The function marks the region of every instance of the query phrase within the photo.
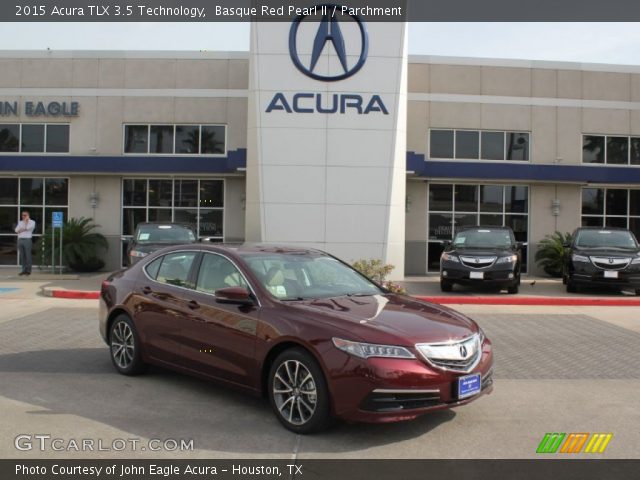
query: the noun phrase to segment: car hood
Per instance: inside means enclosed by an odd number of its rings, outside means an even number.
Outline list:
[[[480,256],[495,256],[499,257],[504,256],[511,255],[515,253],[512,249],[501,249],[479,248],[471,248],[457,247],[447,253],[459,255]]]
[[[590,255],[601,256],[634,256],[638,255],[638,250],[636,249],[619,248],[613,247],[591,248],[586,248],[574,247],[573,252],[578,254],[592,256]]]
[[[411,346],[417,343],[440,342],[463,339],[478,331],[478,328],[474,321],[459,313],[445,307],[394,294],[381,295],[341,297],[295,302],[290,304],[291,308],[315,316],[315,320],[331,324],[358,337],[353,339],[372,343],[393,344]]]

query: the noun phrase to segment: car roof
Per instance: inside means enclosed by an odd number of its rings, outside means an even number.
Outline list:
[[[142,226],[159,226],[157,227],[164,226],[175,226],[193,229],[193,225],[189,224],[190,223],[172,222],[139,222],[136,228],[140,228]]]
[[[505,226],[497,226],[484,225],[480,225],[476,226],[461,227],[458,231],[477,230],[505,230],[512,231],[511,227]]]
[[[586,226],[582,226],[584,227],[579,227],[575,230],[587,230],[608,231],[623,231],[630,232],[630,230],[625,228],[617,227],[604,227]]]
[[[290,254],[303,254],[307,253],[319,255],[329,255],[325,252],[318,249],[287,245],[272,244],[250,243],[197,243],[195,244],[182,245],[168,248],[195,249],[199,250],[224,251],[235,254],[254,253],[267,253]]]

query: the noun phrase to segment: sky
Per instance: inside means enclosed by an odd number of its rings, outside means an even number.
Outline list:
[[[409,54],[547,60],[640,65],[640,23],[528,23],[410,23],[409,28]],[[197,23],[0,23],[5,41],[1,49],[8,50],[128,50],[231,50],[246,51],[249,47],[249,23]]]

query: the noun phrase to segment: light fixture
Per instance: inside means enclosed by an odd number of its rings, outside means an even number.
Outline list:
[[[551,205],[552,215],[555,216],[559,216],[561,204],[559,199],[556,198],[552,200]]]
[[[90,204],[93,209],[97,208],[99,200],[99,194],[96,192],[92,192],[90,195],[89,200],[90,198]]]

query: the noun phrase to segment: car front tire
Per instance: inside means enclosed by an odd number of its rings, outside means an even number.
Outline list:
[[[322,370],[311,354],[300,348],[293,348],[280,353],[271,366],[268,389],[270,402],[275,415],[285,428],[299,434],[306,434],[319,431],[328,427],[331,419],[330,414],[329,392]]]
[[[508,294],[517,294],[519,291],[519,286],[516,282],[516,284],[509,286],[507,289]]]
[[[140,344],[139,338],[136,331],[135,326],[129,316],[122,314],[116,317],[111,326],[109,334],[110,355],[113,364],[117,371],[122,374],[131,376],[141,374],[146,370],[147,366],[141,359]]]
[[[440,287],[442,292],[451,292],[453,288],[453,283],[447,280],[441,279],[440,283]]]

